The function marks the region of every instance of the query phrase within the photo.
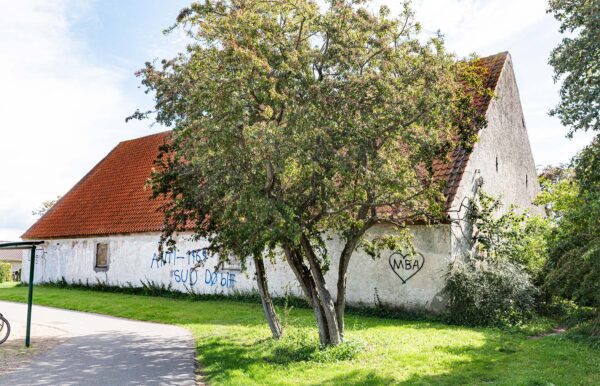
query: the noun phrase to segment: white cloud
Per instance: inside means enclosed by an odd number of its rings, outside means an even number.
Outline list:
[[[486,0],[421,0],[415,2],[416,17],[421,22],[426,33],[433,33],[439,29],[446,37],[447,43],[450,49],[460,55],[467,55],[474,52],[481,54],[487,54],[495,52],[484,52],[498,42],[512,35],[518,34],[529,26],[538,22],[545,17],[546,0]]]
[[[135,109],[135,102],[126,99],[120,85],[125,76],[131,76],[115,68],[105,68],[88,61],[86,53],[88,48],[71,33],[70,28],[74,20],[87,10],[87,3],[63,0],[51,1],[20,1],[3,2],[0,14],[0,105],[0,239],[12,239],[35,220],[29,213],[44,201],[64,193],[113,147],[119,140],[149,133],[147,129],[140,126],[137,130],[130,125],[125,126],[123,119]]]

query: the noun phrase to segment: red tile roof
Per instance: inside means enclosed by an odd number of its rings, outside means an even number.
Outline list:
[[[84,177],[79,182],[22,236],[23,239],[44,239],[122,234],[161,231],[163,223],[163,214],[158,210],[164,201],[151,199],[151,190],[144,187],[150,175],[159,147],[168,138],[169,132],[164,132],[120,143]],[[434,176],[448,182],[445,192],[450,204],[455,196],[469,157],[469,152],[458,147],[451,155],[448,162],[437,162],[434,166]],[[496,55],[480,59],[482,64],[489,69],[486,85],[494,90],[508,53],[502,53]],[[476,99],[475,104],[483,114],[489,105],[490,97]]]
[[[446,162],[439,161],[434,163],[434,177],[441,181],[448,181],[444,193],[447,199],[446,203],[448,208],[450,207],[458,190],[462,177],[470,156],[470,151],[461,147],[457,147]],[[497,83],[505,63],[509,55],[507,51],[498,54],[478,59],[481,65],[487,68],[488,72],[485,82],[485,87],[495,91]],[[480,114],[484,115],[487,111],[491,97],[477,95],[474,102]]]
[[[74,237],[159,231],[163,223],[163,215],[158,210],[163,201],[151,199],[151,190],[144,187],[149,177],[158,153],[158,147],[163,144],[169,133],[165,132],[120,143],[84,177],[21,237],[25,239],[36,239]]]

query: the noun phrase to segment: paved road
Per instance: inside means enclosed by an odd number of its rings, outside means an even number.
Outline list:
[[[27,386],[50,385],[107,385],[111,386],[130,385],[195,385],[194,364],[194,341],[189,330],[173,326],[142,322],[39,306],[33,306],[32,345],[35,345],[36,337],[58,337],[63,341],[50,350],[33,357],[30,363],[9,374],[0,375],[0,385]],[[10,322],[13,327],[12,339],[23,339],[26,316],[26,305],[0,301],[0,311]]]

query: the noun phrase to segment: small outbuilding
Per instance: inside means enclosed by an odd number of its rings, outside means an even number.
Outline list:
[[[0,249],[0,263],[10,264],[11,270],[12,279],[16,281],[20,281],[22,268],[22,263],[23,253],[29,251],[29,249],[12,249],[6,250]],[[4,243],[0,240],[0,244]]]

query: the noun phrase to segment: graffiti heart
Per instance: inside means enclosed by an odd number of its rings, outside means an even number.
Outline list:
[[[400,279],[402,282],[404,284],[421,270],[424,264],[424,256],[419,253],[415,254],[417,255],[403,254],[399,252],[393,252],[389,257],[389,263],[392,270]]]

